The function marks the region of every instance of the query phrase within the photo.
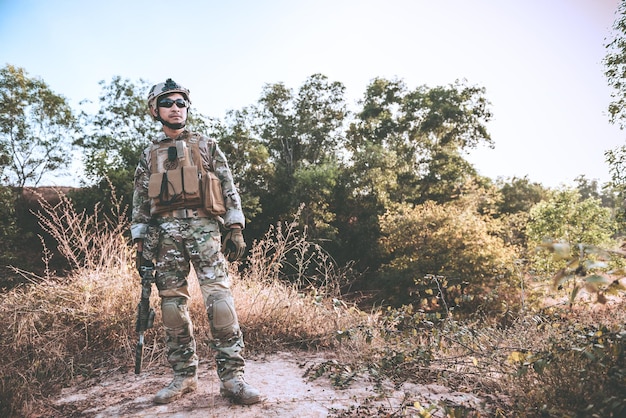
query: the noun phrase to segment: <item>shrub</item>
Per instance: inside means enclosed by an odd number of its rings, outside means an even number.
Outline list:
[[[574,244],[583,243],[587,245],[606,246],[613,245],[612,236],[616,230],[616,224],[612,218],[610,209],[602,207],[600,199],[590,198],[581,201],[579,191],[567,188],[553,192],[551,198],[534,205],[530,212],[530,217],[527,227],[528,245],[531,252],[529,256],[531,267],[537,275],[549,276],[567,265],[564,258],[558,259],[546,258],[541,254],[533,253],[534,248],[547,240],[551,242],[561,242],[569,246],[572,252],[570,256],[577,257],[578,247]]]
[[[437,289],[431,282],[432,277],[447,277],[449,282],[456,284],[465,283],[470,296],[475,296],[479,300],[499,287],[510,285],[513,275],[512,266],[517,254],[515,248],[506,244],[499,234],[501,225],[499,221],[479,213],[474,205],[468,205],[463,202],[452,202],[444,204],[427,203],[416,206],[403,205],[385,214],[380,221],[384,237],[380,243],[390,260],[382,269],[385,278],[393,288],[389,293],[397,295],[403,295],[406,299],[398,298],[400,302],[408,302],[406,289],[411,289],[413,284],[417,285],[413,297],[426,304],[432,304]],[[462,302],[458,293],[459,299],[447,301],[451,304]],[[440,307],[441,301],[435,301],[434,308]]]

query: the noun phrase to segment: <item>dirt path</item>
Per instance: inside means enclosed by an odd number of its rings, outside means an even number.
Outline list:
[[[410,406],[419,401],[423,405],[435,404],[440,400],[474,409],[480,405],[481,400],[470,394],[452,392],[440,386],[405,384],[398,389],[389,384],[383,397],[375,391],[373,383],[361,378],[344,390],[335,390],[325,376],[312,381],[303,376],[309,366],[323,362],[323,358],[310,355],[305,356],[293,353],[278,353],[261,358],[247,360],[246,375],[248,382],[259,388],[265,397],[264,402],[250,406],[234,405],[219,395],[219,383],[212,365],[201,363],[198,390],[168,405],[157,405],[152,403],[152,395],[171,380],[171,372],[166,366],[149,366],[139,375],[117,372],[83,382],[74,387],[64,389],[52,402],[60,417],[218,417],[222,418],[293,417],[367,416],[361,408],[357,414],[358,405],[370,412],[382,411],[398,414],[392,416],[416,416],[417,411],[412,405],[401,412],[401,404],[408,398]]]

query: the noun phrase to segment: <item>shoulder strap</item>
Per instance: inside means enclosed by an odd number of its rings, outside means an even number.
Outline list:
[[[199,146],[200,140],[204,138],[200,134],[193,134],[188,142],[191,148],[192,155],[192,159],[197,167],[198,166],[200,171],[204,173],[204,166],[202,163],[202,159]],[[208,156],[208,163],[210,171],[215,171],[214,162],[214,157],[216,150],[216,146],[215,141],[205,138],[203,139],[207,142]]]
[[[153,143],[150,148],[149,152],[150,160],[150,169],[151,173],[156,173],[158,170],[157,155],[157,151],[159,147],[159,146],[158,142],[157,144]]]
[[[215,171],[214,162],[214,157],[216,150],[216,145],[215,141],[211,140],[208,144],[209,154],[209,164],[211,171]]]

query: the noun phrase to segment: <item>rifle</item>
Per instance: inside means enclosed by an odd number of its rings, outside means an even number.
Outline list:
[[[153,327],[155,313],[154,309],[150,307],[150,299],[152,288],[152,284],[155,280],[154,275],[154,266],[141,265],[142,279],[141,281],[142,285],[141,298],[138,307],[136,326],[136,332],[138,333],[139,337],[135,352],[135,374],[140,374],[142,365],[144,341],[144,332]]]

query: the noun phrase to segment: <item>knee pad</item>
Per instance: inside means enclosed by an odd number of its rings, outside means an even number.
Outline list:
[[[239,332],[239,325],[232,297],[227,296],[222,298],[218,297],[210,299],[207,304],[207,308],[209,320],[214,338],[230,337]]]
[[[214,325],[216,329],[222,329],[231,327],[237,323],[237,319],[233,304],[231,300],[228,299],[216,300],[213,305]]]
[[[163,298],[161,303],[162,315],[162,319],[164,327],[172,329],[179,329],[185,327],[190,323],[187,304],[186,303],[186,299],[182,298]]]

